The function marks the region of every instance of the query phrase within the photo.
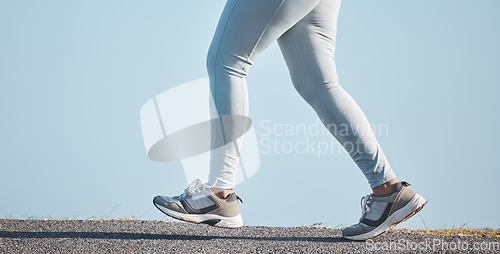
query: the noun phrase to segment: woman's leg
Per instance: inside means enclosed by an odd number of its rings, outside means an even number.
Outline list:
[[[245,118],[248,114],[248,102],[246,82],[246,77],[248,70],[259,54],[275,41],[286,31],[305,16],[318,4],[319,0],[228,0],[217,27],[207,58],[207,67],[210,80],[210,88],[218,116],[224,120],[219,124],[219,128],[212,128],[212,140],[211,163],[208,184],[220,189],[230,189],[234,188],[235,175],[239,157],[239,150],[242,140],[241,134],[246,127]],[[220,139],[225,145],[219,148]]]
[[[278,41],[284,57],[288,66],[293,83],[299,93],[314,109],[323,123],[347,151],[366,177],[372,189],[392,180],[395,176],[385,156],[372,131],[368,121],[360,108],[353,99],[339,84],[334,58],[335,42],[337,27],[337,21],[341,0],[322,0],[311,12],[280,37]]]
[[[278,41],[290,71],[294,85],[299,93],[314,109],[324,124],[329,130],[346,149],[366,177],[374,192],[362,198],[362,215],[359,223],[343,229],[342,233],[345,238],[355,240],[365,240],[380,235],[399,223],[409,218],[423,208],[427,201],[421,196],[415,193],[406,182],[398,182],[381,148],[376,139],[364,114],[354,100],[342,88],[339,84],[334,59],[336,23],[341,0],[321,0],[319,4],[304,18],[280,37]]]

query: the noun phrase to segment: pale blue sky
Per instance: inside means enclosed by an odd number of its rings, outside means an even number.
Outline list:
[[[146,101],[171,87],[206,76],[205,55],[225,0],[183,1],[63,1],[14,1],[0,0],[0,178],[0,216],[22,218],[30,216],[59,218],[134,217],[141,219],[165,219],[152,205],[152,197],[158,194],[180,194],[187,184],[180,163],[159,163],[147,159],[140,127],[139,110]],[[341,9],[337,41],[337,63],[341,84],[358,102],[374,125],[388,125],[388,133],[377,136],[399,179],[409,181],[417,191],[429,200],[428,206],[416,217],[401,226],[423,228],[422,218],[429,228],[460,227],[500,228],[498,196],[499,192],[500,166],[496,165],[499,149],[500,40],[500,1],[494,0],[358,1],[345,0]],[[333,226],[356,223],[360,215],[359,199],[370,191],[365,179],[345,152],[334,152],[328,155],[261,153],[261,168],[253,178],[236,187],[245,202],[241,206],[245,225],[295,226],[323,222]],[[262,126],[269,121],[273,124],[316,124],[316,115],[294,90],[278,48],[275,43],[256,62],[249,73],[250,112],[259,139],[267,132]],[[284,143],[302,142],[308,138],[304,135],[288,136],[271,135],[274,140]],[[330,141],[327,136],[308,137],[317,142]]]

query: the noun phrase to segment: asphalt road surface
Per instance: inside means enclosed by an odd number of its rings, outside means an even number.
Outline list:
[[[24,220],[0,219],[0,253],[236,253],[331,253],[404,252],[427,253],[442,252],[459,253],[469,252],[480,253],[500,253],[500,238],[473,236],[437,236],[398,232],[389,232],[377,238],[363,242],[342,239],[340,230],[305,227],[277,227],[247,226],[237,229],[225,229],[187,223],[158,221],[122,220]]]

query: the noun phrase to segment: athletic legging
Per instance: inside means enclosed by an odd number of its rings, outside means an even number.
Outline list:
[[[207,62],[211,93],[219,116],[248,116],[248,102],[246,78],[249,69],[261,52],[277,40],[289,70],[293,84],[297,91],[315,111],[323,123],[347,151],[366,177],[372,189],[396,177],[395,176],[363,112],[350,95],[339,85],[334,56],[337,21],[341,0],[228,0],[223,11],[208,53]],[[242,136],[230,144],[212,150],[208,184],[221,188],[230,189],[234,187],[235,178],[239,157],[239,148],[244,140]],[[242,124],[232,124],[241,128]]]

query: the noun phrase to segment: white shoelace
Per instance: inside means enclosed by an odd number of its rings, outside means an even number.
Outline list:
[[[360,223],[361,222],[366,214],[370,211],[370,207],[369,204],[373,196],[373,194],[369,194],[361,198],[361,204],[362,214],[360,219]]]
[[[199,179],[197,179],[190,183],[189,186],[183,191],[185,192],[178,196],[179,199],[183,198],[182,197],[198,193],[204,189],[208,189],[212,187],[202,183],[203,182]]]

